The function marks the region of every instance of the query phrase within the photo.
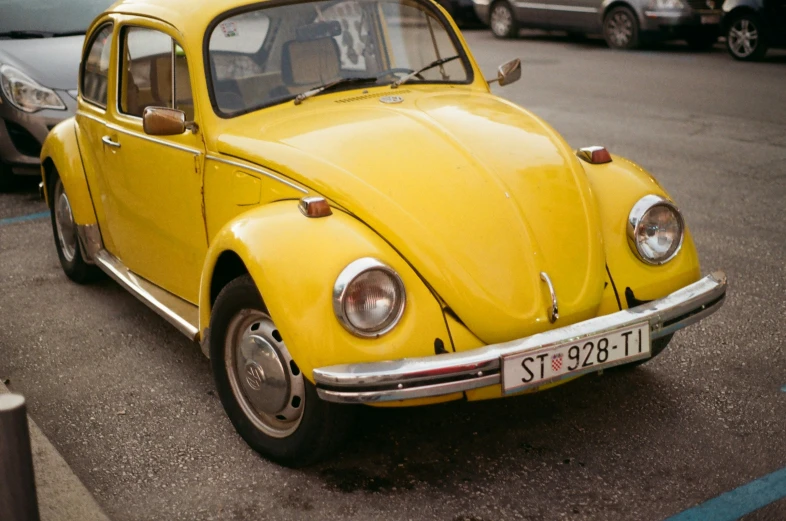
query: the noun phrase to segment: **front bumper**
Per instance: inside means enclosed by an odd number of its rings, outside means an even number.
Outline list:
[[[725,272],[716,271],[700,280],[662,298],[639,306],[509,342],[491,345],[469,351],[383,362],[339,365],[314,369],[314,376],[319,396],[326,401],[345,403],[371,403],[433,397],[501,384],[501,357],[538,350],[552,345],[576,341],[648,320],[652,339],[660,338],[705,318],[719,309],[725,299],[727,284]],[[576,376],[599,369],[588,368],[583,371],[573,371],[567,376]]]

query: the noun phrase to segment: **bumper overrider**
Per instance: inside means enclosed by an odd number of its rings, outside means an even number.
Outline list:
[[[648,321],[652,340],[663,337],[705,318],[719,309],[725,300],[727,281],[724,271],[716,271],[698,281],[657,300],[638,306],[524,338],[467,351],[407,359],[371,363],[345,364],[314,369],[314,376],[319,396],[326,401],[345,403],[371,403],[433,397],[501,384],[502,357],[526,353],[532,353],[561,344],[577,341]],[[569,378],[618,364],[608,363],[571,371],[558,379]]]

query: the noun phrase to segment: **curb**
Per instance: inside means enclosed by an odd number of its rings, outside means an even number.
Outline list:
[[[110,521],[91,494],[74,473],[60,454],[41,431],[29,415],[28,416],[36,489],[41,521]],[[0,381],[0,393],[9,393],[8,388]]]

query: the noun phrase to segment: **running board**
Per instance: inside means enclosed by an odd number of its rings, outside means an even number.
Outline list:
[[[101,248],[94,256],[95,264],[123,287],[193,341],[199,341],[198,319],[199,315],[198,307],[178,297],[133,273],[117,258],[105,250]]]

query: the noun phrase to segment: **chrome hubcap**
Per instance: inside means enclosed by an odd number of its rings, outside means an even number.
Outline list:
[[[77,247],[77,242],[76,227],[74,222],[69,200],[63,189],[62,184],[58,182],[55,195],[55,221],[59,244],[64,258],[69,262],[73,261],[76,255]]]
[[[305,386],[302,374],[292,359],[279,333],[270,317],[262,311],[246,309],[238,313],[230,322],[225,342],[225,365],[233,393],[245,414],[257,429],[272,437],[281,438],[291,435],[299,426],[305,406]]]
[[[756,49],[758,42],[758,33],[755,25],[746,19],[742,19],[733,24],[728,35],[729,47],[734,54],[740,57],[744,58],[752,54]]]
[[[611,17],[607,23],[607,34],[616,47],[625,47],[631,40],[633,33],[633,23],[629,16],[622,12],[618,12]]]
[[[493,31],[496,35],[503,36],[507,34],[512,24],[512,16],[510,11],[502,5],[498,5],[493,8],[491,19],[491,26]]]

